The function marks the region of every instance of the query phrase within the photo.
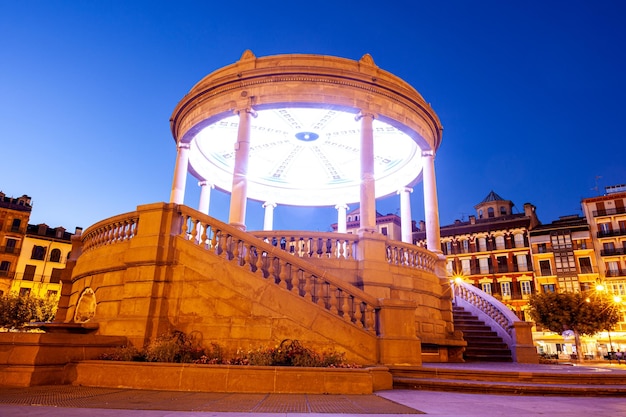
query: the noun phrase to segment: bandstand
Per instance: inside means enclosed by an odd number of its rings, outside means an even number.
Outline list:
[[[198,210],[208,214],[211,188],[216,188],[231,193],[229,223],[244,230],[247,199],[260,201],[265,209],[264,230],[273,229],[273,210],[278,205],[307,206],[334,206],[337,210],[339,232],[344,232],[347,204],[358,203],[360,210],[360,229],[365,232],[375,231],[376,199],[396,194],[400,196],[403,242],[411,243],[412,227],[410,194],[415,183],[422,177],[428,242],[438,242],[429,247],[439,250],[439,226],[434,163],[435,154],[441,142],[442,127],[435,113],[418,92],[403,80],[377,67],[367,53],[358,61],[335,57],[312,55],[280,55],[257,58],[247,50],[238,62],[211,73],[194,86],[173,111],[170,128],[179,148],[170,201],[183,205],[188,171],[196,178],[201,189]]]

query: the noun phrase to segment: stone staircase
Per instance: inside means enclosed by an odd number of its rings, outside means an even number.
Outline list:
[[[463,336],[467,344],[463,357],[466,362],[513,362],[511,351],[503,341],[501,337],[476,316],[459,306],[453,306],[453,312],[454,324],[455,330],[459,330],[463,332]]]

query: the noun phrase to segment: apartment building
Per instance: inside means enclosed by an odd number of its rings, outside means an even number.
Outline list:
[[[528,297],[535,291],[534,275],[529,238],[529,232],[540,224],[534,205],[527,203],[521,213],[513,213],[514,204],[492,191],[474,207],[477,215],[470,215],[467,221],[456,220],[453,224],[440,227],[441,243],[441,250],[446,257],[448,274],[452,278],[461,278],[500,300],[523,319]],[[421,247],[426,245],[426,232],[422,230],[414,233],[414,242]]]
[[[11,287],[11,282],[15,275],[20,252],[25,238],[28,223],[32,209],[30,196],[24,195],[18,198],[9,197],[4,193],[0,191],[0,295],[7,294]]]
[[[71,241],[72,233],[67,232],[63,227],[50,228],[45,224],[28,225],[18,260],[15,274],[11,284],[11,293],[23,295],[32,295],[42,298],[50,297],[59,298],[61,290],[61,274],[69,257],[72,245]],[[81,233],[81,229],[77,228],[75,233]]]

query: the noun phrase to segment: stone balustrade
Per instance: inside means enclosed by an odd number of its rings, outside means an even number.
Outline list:
[[[358,240],[358,236],[351,234],[344,234],[324,232],[280,231],[260,231],[251,233],[251,234],[293,255],[304,258],[355,259],[356,247]]]
[[[388,240],[386,251],[386,257],[388,262],[393,265],[402,266],[422,270],[431,273],[435,273],[435,267],[437,260],[437,256],[433,253],[427,250],[414,245],[397,241]]]
[[[346,247],[351,246],[355,243],[342,238],[332,240],[330,236],[308,236],[277,234],[261,234],[261,238],[256,239],[249,234],[189,208],[185,206],[179,206],[180,224],[174,233],[229,262],[277,285],[310,302],[317,304],[333,314],[339,316],[344,320],[374,335],[379,334],[376,317],[379,308],[377,299],[333,277],[326,276],[324,272],[299,259],[299,257],[318,255],[317,251],[310,252],[310,248],[295,249],[301,241],[307,244],[324,241],[331,246],[322,247],[322,256],[345,256],[346,251],[341,249],[342,243],[346,243]],[[272,244],[275,236],[277,242],[284,238],[286,245]],[[293,253],[287,243],[295,242]]]
[[[116,216],[96,224],[89,228],[86,233],[82,235],[82,252],[84,253],[101,246],[113,244],[131,239],[136,235],[139,218],[138,213],[129,213]]]

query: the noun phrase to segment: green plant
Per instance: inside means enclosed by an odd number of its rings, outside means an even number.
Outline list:
[[[31,296],[24,296],[9,294],[0,296],[0,326],[12,329],[20,329],[30,322],[39,322],[52,321],[55,317],[57,306],[56,300],[52,299],[48,299]]]

